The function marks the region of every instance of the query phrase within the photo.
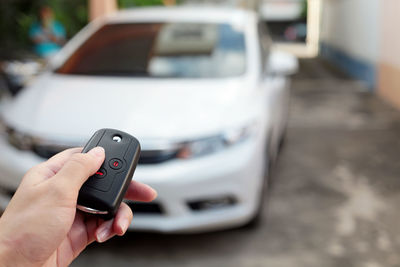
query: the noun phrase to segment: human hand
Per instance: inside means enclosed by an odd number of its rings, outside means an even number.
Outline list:
[[[97,147],[82,155],[81,148],[70,149],[62,152],[45,162],[34,167],[27,172],[6,210],[0,218],[0,266],[67,266],[83,251],[86,246],[94,241],[103,242],[116,235],[123,235],[132,221],[132,211],[126,204],[122,203],[114,219],[106,221],[76,210],[76,206],[79,190],[85,181],[99,169],[105,158],[104,148]],[[153,200],[157,194],[153,188],[133,180],[125,196],[127,199],[147,202]]]
[[[31,40],[36,44],[38,44],[49,41],[48,37],[44,34],[36,34],[35,36],[31,37]]]
[[[49,40],[57,44],[62,45],[64,42],[65,41],[63,37],[57,35],[52,33],[51,32],[48,36]]]

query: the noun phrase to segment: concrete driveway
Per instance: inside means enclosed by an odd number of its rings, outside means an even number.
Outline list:
[[[344,76],[318,60],[301,62],[302,69],[294,81],[291,116],[286,142],[273,172],[273,183],[264,209],[262,225],[254,229],[240,229],[197,235],[166,235],[142,233],[131,233],[122,238],[115,238],[105,244],[95,244],[89,247],[72,266],[194,266],[262,266],[285,267],[358,266],[363,267],[400,266],[400,114],[367,92],[363,85]]]

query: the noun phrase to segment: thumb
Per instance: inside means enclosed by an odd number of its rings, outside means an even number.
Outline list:
[[[87,153],[77,153],[73,154],[70,158],[59,171],[52,180],[65,188],[65,190],[70,190],[78,192],[81,187],[85,181],[99,169],[105,158],[105,153],[104,148],[100,147],[95,147]]]

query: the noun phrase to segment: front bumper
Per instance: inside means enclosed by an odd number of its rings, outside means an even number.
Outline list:
[[[158,214],[135,213],[131,229],[165,232],[195,232],[213,230],[237,226],[244,224],[252,218],[256,211],[262,190],[262,183],[264,176],[266,163],[264,142],[253,138],[218,153],[211,155],[189,160],[172,160],[163,164],[141,165],[137,167],[134,178],[155,188],[159,192],[156,201],[161,207],[162,213]],[[11,191],[16,189],[25,173],[33,166],[40,163],[43,159],[28,151],[20,151],[11,146],[4,138],[0,138],[0,187]],[[234,198],[235,202],[228,205],[199,210],[194,210],[190,207],[189,202],[213,199],[223,197]]]

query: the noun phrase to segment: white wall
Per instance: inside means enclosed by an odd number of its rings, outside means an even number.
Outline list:
[[[382,14],[381,33],[380,35],[381,45],[380,61],[383,63],[395,66],[396,68],[400,68],[400,36],[398,28],[400,20],[400,0],[383,0],[381,14]]]
[[[378,60],[379,54],[379,19],[380,0],[324,0],[322,9],[321,34],[321,42],[332,46],[346,53],[355,58],[366,62],[375,64]]]
[[[380,58],[378,66],[378,91],[379,95],[400,109],[400,33],[397,26],[400,25],[400,0],[383,0],[381,4],[381,10],[380,52]]]
[[[114,12],[117,11],[117,1],[115,0],[89,0],[89,16],[90,20],[93,20],[97,18]]]

